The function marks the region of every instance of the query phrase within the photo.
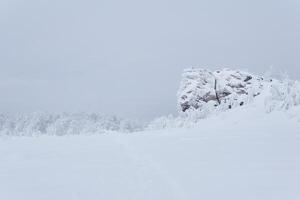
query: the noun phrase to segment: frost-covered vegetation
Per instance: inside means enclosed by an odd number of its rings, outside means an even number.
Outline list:
[[[94,134],[110,132],[128,132],[137,131],[142,129],[142,123],[132,120],[123,119],[113,116],[106,116],[98,114],[88,114],[84,113],[76,114],[56,114],[36,113],[31,114],[13,115],[0,115],[0,135],[28,136],[39,135],[67,135],[90,134]]]

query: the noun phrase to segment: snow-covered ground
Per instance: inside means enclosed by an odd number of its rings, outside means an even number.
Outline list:
[[[218,200],[222,199],[231,200],[293,200],[300,199],[300,124],[297,118],[290,119],[284,112],[263,113],[259,114],[249,106],[247,114],[241,108],[202,120],[192,128],[182,128],[127,133],[104,134],[88,136],[52,136],[30,137],[1,137],[0,142],[0,200],[37,200],[70,199],[87,200],[91,199],[146,200],[173,200],[177,199],[194,200],[204,199],[209,200]]]
[[[216,83],[222,83],[222,77],[209,82],[200,70],[192,70],[192,76],[188,73],[188,80],[182,82],[185,89],[179,99],[179,108],[186,108],[177,116],[162,117],[149,123],[146,127],[133,121],[93,114],[65,114],[61,115],[45,114],[38,114],[14,116],[0,115],[0,200],[97,200],[101,199],[118,200],[244,200],[300,200],[300,83],[296,81],[285,81],[273,80],[262,83],[262,79],[239,76],[240,72],[224,71],[229,82],[216,87]],[[231,76],[240,83],[232,86]],[[253,87],[258,82],[259,88]]]

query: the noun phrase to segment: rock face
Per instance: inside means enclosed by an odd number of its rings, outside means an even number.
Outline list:
[[[211,71],[204,69],[191,68],[184,71],[180,88],[178,94],[178,105],[180,112],[186,112],[192,110],[200,110],[206,107],[216,107],[224,109],[231,109],[231,108],[244,105],[246,101],[259,95],[260,95],[262,89],[265,81],[262,77],[255,76],[250,74],[246,72],[235,70],[226,69],[214,71]]]

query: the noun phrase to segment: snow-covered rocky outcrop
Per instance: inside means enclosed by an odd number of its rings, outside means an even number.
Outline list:
[[[159,129],[169,127],[175,127],[190,126],[209,116],[219,115],[226,111],[230,111],[231,115],[226,114],[226,118],[236,119],[236,116],[243,118],[247,121],[262,113],[266,114],[275,111],[282,111],[289,117],[296,118],[300,123],[300,85],[299,81],[290,80],[286,78],[281,80],[268,77],[259,76],[251,73],[239,70],[223,69],[214,71],[198,68],[193,68],[184,70],[180,87],[178,93],[178,103],[179,117],[168,116],[156,119],[149,124],[148,129]],[[250,117],[248,113],[252,113]]]
[[[226,110],[247,104],[254,101],[260,97],[264,97],[265,105],[267,110],[270,111],[277,108],[282,109],[288,109],[293,106],[296,106],[300,104],[300,85],[298,81],[285,80],[281,80],[266,78],[238,70],[222,69],[224,70],[211,71],[203,69],[192,68],[184,71],[180,88],[178,94],[178,105],[180,112],[187,112],[196,110],[200,111],[207,110]]]
[[[191,110],[200,110],[204,109],[209,106],[216,107],[222,106],[224,108],[229,109],[237,106],[242,105],[250,98],[252,98],[261,94],[264,85],[266,81],[261,77],[250,74],[249,73],[235,70],[224,69],[224,70],[211,71],[204,69],[200,69],[192,68],[184,71],[182,80],[180,88],[178,94],[178,102],[180,111],[185,112]]]

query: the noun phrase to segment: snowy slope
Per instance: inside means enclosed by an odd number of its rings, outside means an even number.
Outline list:
[[[23,137],[0,139],[0,199],[11,200],[27,199],[34,200],[73,199],[82,200],[92,199],[131,200],[150,199],[173,200],[177,199],[192,200],[204,199],[209,200],[217,200],[221,199],[232,200],[264,200],[268,199],[277,200],[294,200],[300,198],[300,131],[300,123],[287,117],[280,112],[259,115],[250,112],[243,118],[252,120],[238,120],[241,115],[228,119],[227,113],[204,120],[197,127],[132,133],[128,134],[106,134],[90,136],[74,136],[54,137],[46,136],[35,138]],[[256,120],[251,117],[255,114]]]

